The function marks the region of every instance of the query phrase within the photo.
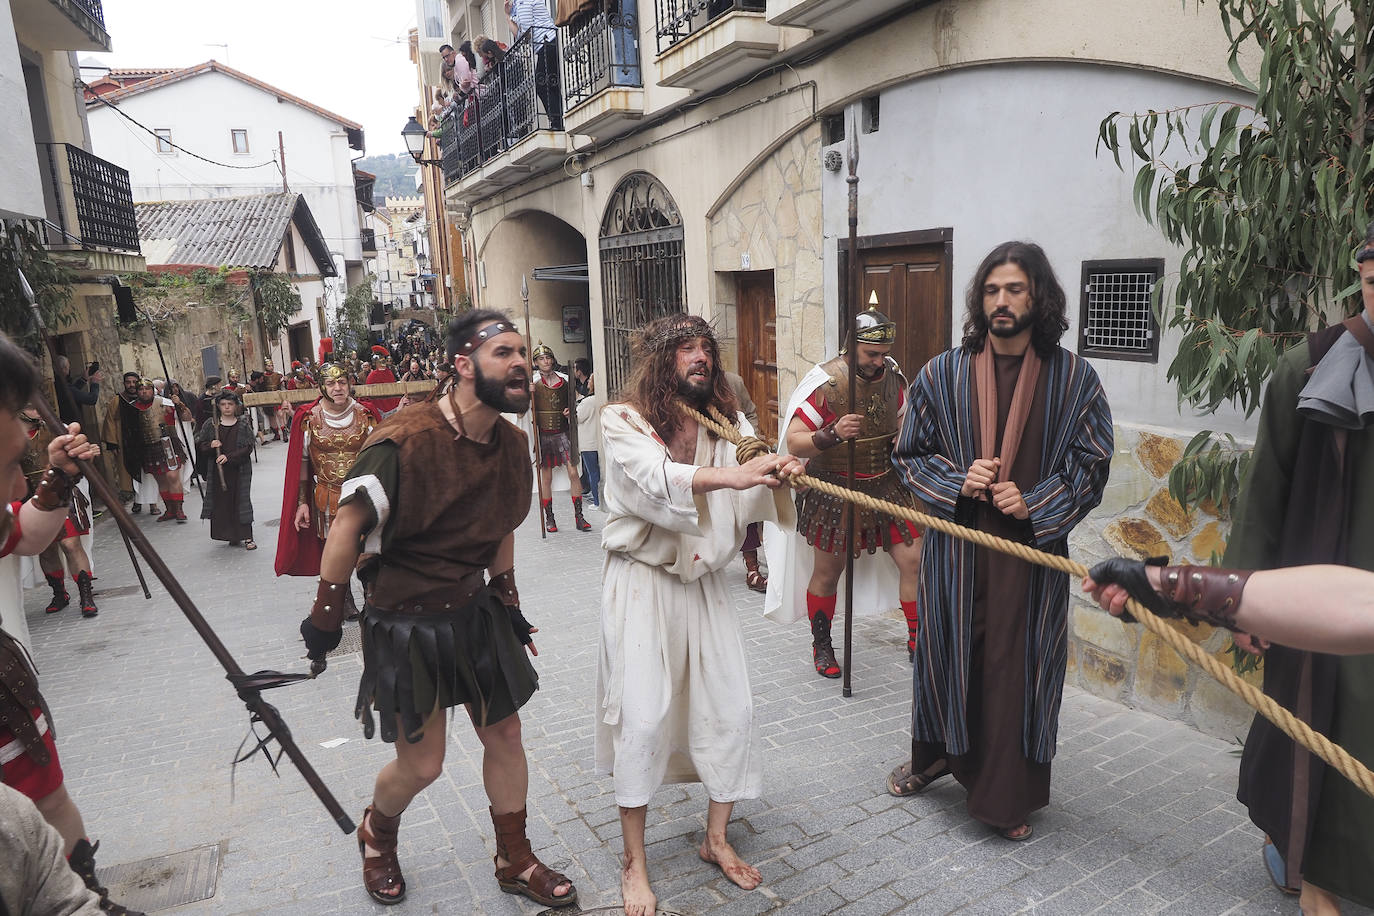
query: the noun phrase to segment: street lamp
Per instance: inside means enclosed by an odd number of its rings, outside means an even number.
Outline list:
[[[415,117],[411,116],[402,131],[402,135],[409,153],[418,164],[425,165],[442,165],[441,160],[427,160],[422,158],[427,137],[427,132],[418,122]]]

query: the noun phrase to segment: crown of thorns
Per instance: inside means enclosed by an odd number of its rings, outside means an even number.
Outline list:
[[[643,338],[643,345],[646,350],[655,352],[677,347],[682,341],[698,338],[705,338],[717,344],[717,337],[711,325],[699,316],[691,315],[684,315],[652,335],[646,334]]]

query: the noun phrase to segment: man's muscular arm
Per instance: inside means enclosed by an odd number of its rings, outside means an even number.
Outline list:
[[[794,415],[789,422],[786,432],[787,451],[800,458],[807,459],[815,457],[823,451],[840,444],[844,440],[856,436],[861,428],[862,418],[854,413],[841,417],[832,424],[815,431],[811,430],[800,416]]]
[[[52,438],[48,446],[47,453],[50,467],[61,473],[19,508],[18,521],[22,534],[12,551],[19,555],[36,555],[50,545],[61,529],[68,515],[70,495],[80,477],[80,471],[74,459],[92,460],[99,455],[99,447],[88,441],[77,423],[67,425],[68,434]]]
[[[343,619],[346,613],[342,597],[349,587],[349,580],[361,550],[361,539],[369,526],[368,512],[354,501],[339,506],[323,550],[320,568],[320,579],[315,600],[308,617],[302,621],[300,628],[315,673],[323,672],[327,653],[337,647],[341,640]]]

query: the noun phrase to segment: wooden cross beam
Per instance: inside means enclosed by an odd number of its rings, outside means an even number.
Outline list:
[[[420,393],[428,393],[434,390],[436,384],[435,380],[417,380],[419,381],[385,383],[366,385],[356,385],[352,387],[353,396],[360,398],[374,398],[397,397],[404,395]],[[258,407],[279,406],[283,400],[296,404],[310,402],[321,396],[320,388],[313,386],[290,390],[251,392],[243,395],[242,400],[246,407]]]

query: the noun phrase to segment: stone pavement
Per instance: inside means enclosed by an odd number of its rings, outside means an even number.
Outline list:
[[[1033,817],[1034,839],[1010,844],[966,816],[962,789],[947,779],[924,796],[900,801],[885,792],[884,777],[909,749],[910,670],[904,651],[904,624],[896,619],[859,619],[854,631],[854,697],[812,673],[805,626],[782,627],[761,617],[762,596],[744,590],[741,564],[732,576],[750,657],[763,741],[764,797],[737,805],[730,836],[742,855],[760,868],[765,882],[753,892],[740,891],[694,854],[704,832],[706,797],[698,785],[664,787],[648,815],[649,866],[662,909],[688,914],[1087,913],[1253,914],[1297,912],[1296,902],[1273,890],[1259,860],[1260,836],[1234,800],[1238,749],[1171,722],[1072,689],[1065,697],[1050,807]],[[41,589],[27,593],[26,609],[45,692],[52,705],[67,779],[106,867],[217,843],[220,870],[215,896],[176,909],[186,914],[319,914],[381,911],[362,891],[356,840],[338,829],[287,761],[275,778],[260,757],[229,767],[249,722],[219,668],[160,585],[144,600],[111,520],[97,525],[98,619],[82,620],[74,608],[47,617]],[[574,531],[565,495],[557,506],[565,529],[541,541],[534,511],[517,538],[517,571],[527,614],[539,628],[541,688],[522,715],[531,768],[530,835],[544,861],[575,878],[584,911],[618,902],[619,822],[609,780],[592,770],[592,741],[601,558],[598,535]],[[296,629],[314,594],[314,580],[274,578],[272,569],[285,446],[269,445],[253,470],[259,551],[249,552],[210,541],[194,492],[188,498],[189,525],[136,518],[244,669],[306,670]],[[394,912],[533,914],[539,906],[499,892],[491,873],[492,832],[480,778],[480,748],[465,722],[454,728],[445,773],[405,814],[400,845],[410,898]],[[304,751],[352,817],[358,817],[390,748],[365,739],[351,715],[361,661],[354,655],[334,658],[322,678],[269,693]],[[588,513],[598,531],[604,515]]]

